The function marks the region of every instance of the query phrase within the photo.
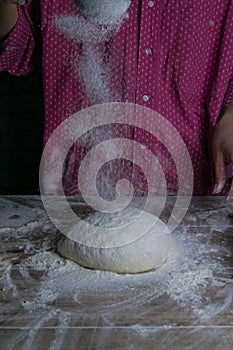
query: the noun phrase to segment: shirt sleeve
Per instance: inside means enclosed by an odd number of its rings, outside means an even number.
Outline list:
[[[7,71],[13,75],[26,75],[32,70],[33,66],[33,60],[35,45],[35,34],[34,25],[30,16],[31,12],[31,1],[28,1],[28,4],[24,6],[18,6],[18,19],[16,25],[8,35],[3,41],[0,46],[0,71]]]
[[[223,106],[229,105],[233,105],[233,76],[232,79],[229,80],[226,93],[224,99]]]

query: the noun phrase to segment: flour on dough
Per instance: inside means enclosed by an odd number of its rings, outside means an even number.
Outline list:
[[[168,229],[164,222],[159,219],[155,220],[155,216],[147,212],[143,212],[143,215],[138,219],[140,227],[143,229],[149,223],[155,221],[154,225],[144,234],[128,243],[108,248],[109,242],[102,242],[100,236],[94,234],[96,225],[109,228],[119,226],[121,231],[133,238],[134,233],[131,229],[133,226],[128,223],[139,215],[139,209],[129,207],[120,213],[109,214],[107,216],[100,212],[89,215],[89,221],[93,226],[90,225],[88,229],[81,219],[72,229],[72,238],[75,234],[82,236],[86,236],[88,244],[82,244],[78,243],[78,239],[73,240],[65,236],[60,239],[57,245],[57,252],[63,256],[78,263],[83,266],[94,269],[109,271],[120,273],[138,273],[156,269],[166,261],[170,252],[174,247],[174,242]],[[103,243],[102,248],[95,245],[99,242]]]

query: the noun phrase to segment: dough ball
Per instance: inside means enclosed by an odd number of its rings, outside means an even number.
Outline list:
[[[143,215],[138,220],[138,225],[144,234],[143,228],[148,227],[153,221],[154,225],[146,233],[139,237],[135,232],[133,225],[129,224],[135,217],[139,215],[139,210],[134,208],[129,208],[120,213],[106,215],[100,212],[91,215],[88,219],[92,226],[87,227],[81,220],[72,228],[71,237],[74,237],[75,233],[80,237],[86,237],[86,244],[77,243],[79,241],[64,236],[58,241],[57,248],[57,252],[66,258],[72,260],[85,267],[93,269],[109,271],[120,273],[136,273],[143,272],[155,269],[164,264],[174,246],[174,242],[168,229],[165,223],[159,219],[155,220],[155,216],[147,212],[143,212]],[[103,227],[115,227],[120,224],[119,229],[123,234],[119,242],[120,246],[112,246],[112,238],[104,238],[95,234],[95,226],[93,224]],[[122,237],[131,238],[132,241],[126,240],[126,245],[122,244]],[[114,236],[114,243],[117,243],[118,237]],[[96,246],[96,243],[101,243],[101,247]],[[133,239],[135,234],[135,240]]]

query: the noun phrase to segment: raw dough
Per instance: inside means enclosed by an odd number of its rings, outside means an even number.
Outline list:
[[[81,220],[72,228],[72,238],[75,234],[86,239],[87,245],[78,243],[78,239],[73,240],[65,236],[60,239],[57,245],[57,251],[63,256],[78,263],[83,266],[94,269],[110,271],[120,273],[138,273],[155,269],[164,264],[171,250],[174,246],[174,242],[164,222],[158,219],[153,226],[148,232],[140,237],[133,240],[134,234],[132,227],[129,223],[138,215],[140,209],[130,208],[118,214],[109,214],[107,216],[100,212],[90,215],[88,219],[90,223],[98,225],[102,227],[110,227],[123,226],[118,229],[125,234],[127,238],[131,237],[131,241],[125,245],[122,244],[122,236],[118,246],[113,246],[109,240],[95,234],[95,226],[90,226],[88,230]],[[138,221],[139,227],[143,229],[148,223],[154,222],[155,216],[147,212],[143,212],[143,216]],[[114,235],[114,241],[117,242],[118,237]]]

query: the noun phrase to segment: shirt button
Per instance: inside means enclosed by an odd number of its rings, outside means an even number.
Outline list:
[[[149,96],[148,95],[144,95],[142,98],[144,102],[148,102],[149,100]]]
[[[209,21],[209,24],[212,28],[214,25],[214,21],[212,19]]]
[[[154,1],[149,1],[148,4],[148,6],[152,8],[154,5]]]
[[[140,144],[140,148],[143,150],[146,149],[146,145],[144,144]]]
[[[152,50],[150,48],[146,48],[145,53],[148,55],[152,54]]]

